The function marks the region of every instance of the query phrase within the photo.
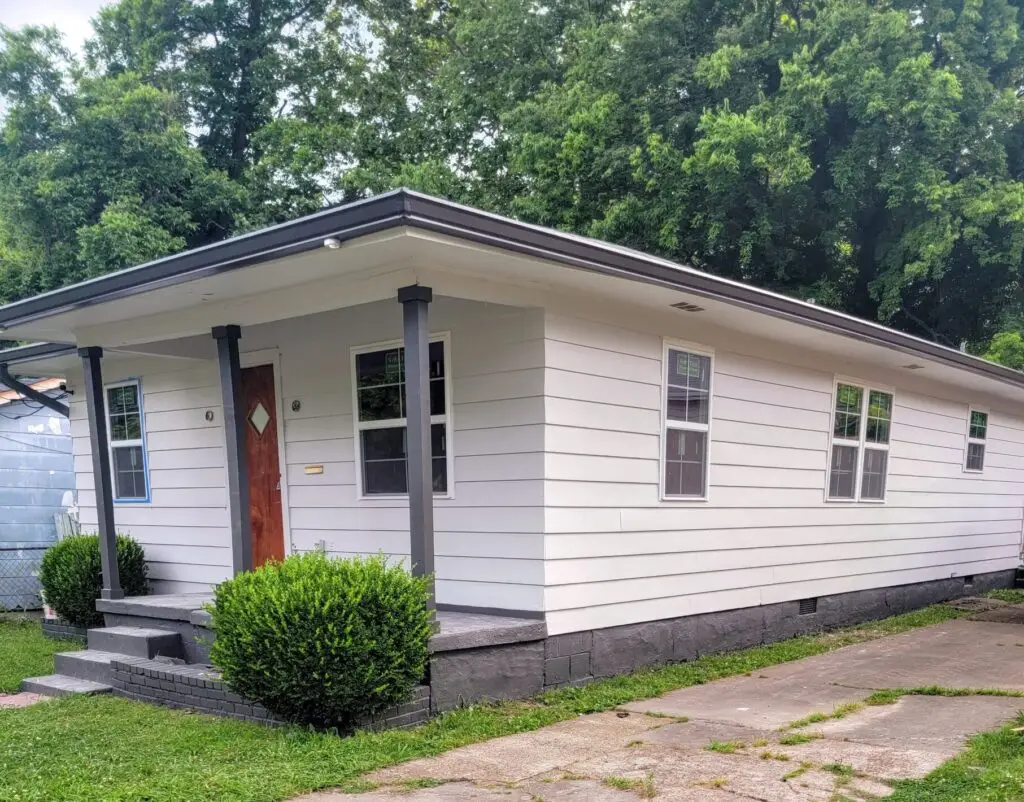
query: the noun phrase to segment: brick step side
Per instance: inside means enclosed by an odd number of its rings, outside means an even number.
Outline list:
[[[108,684],[112,678],[111,661],[124,656],[117,653],[87,649],[80,651],[57,653],[55,657],[55,673],[66,676]]]
[[[222,679],[219,671],[210,666],[192,665],[178,665],[139,658],[119,657],[112,662],[112,685],[116,695],[147,702],[268,724],[283,723],[260,705],[236,695]],[[380,719],[362,724],[364,729],[380,729],[411,726],[427,721],[430,716],[430,690],[428,686],[418,686],[405,704],[388,711]]]

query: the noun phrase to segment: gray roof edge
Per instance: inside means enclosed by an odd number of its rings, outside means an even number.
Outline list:
[[[396,190],[387,193],[315,213],[298,219],[162,258],[137,266],[57,289],[0,307],[0,328],[7,328],[76,308],[93,305],[151,290],[249,266],[320,246],[325,238],[334,237],[343,241],[397,225],[405,214],[404,190]]]
[[[8,327],[83,306],[87,306],[264,262],[321,246],[324,239],[332,236],[343,241],[390,228],[406,225],[552,261],[580,269],[658,285],[717,300],[933,360],[1024,388],[1024,373],[876,323],[711,274],[616,245],[526,223],[406,189],[399,189],[200,248],[185,252],[0,307],[0,327]],[[60,348],[53,343],[20,347],[24,350],[43,346]],[[0,363],[10,354],[19,349],[0,352]],[[46,355],[38,352],[20,361]]]
[[[513,220],[416,193],[410,193],[410,225],[596,272],[655,284],[731,304],[921,357],[938,361],[1024,388],[1024,373],[946,346],[832,309],[707,273],[634,250]],[[439,203],[451,213],[443,218],[435,212]]]
[[[74,353],[78,349],[75,345],[64,343],[49,343],[44,342],[28,344],[0,350],[0,365],[10,365]]]

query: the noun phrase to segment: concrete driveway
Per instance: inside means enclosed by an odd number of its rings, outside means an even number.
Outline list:
[[[862,644],[744,676],[688,688],[610,712],[581,717],[539,731],[497,739],[385,769],[365,778],[380,784],[379,790],[355,796],[323,792],[304,797],[302,802],[371,802],[463,800],[628,802],[642,797],[685,802],[734,802],[745,799],[781,802],[875,799],[891,793],[887,780],[921,777],[960,751],[969,735],[998,727],[1024,707],[1024,698],[976,695],[959,697],[904,696],[893,705],[856,707],[840,718],[793,729],[791,723],[816,713],[830,713],[843,705],[857,705],[875,690],[935,686],[949,688],[1024,691],[1024,625],[961,619]]]

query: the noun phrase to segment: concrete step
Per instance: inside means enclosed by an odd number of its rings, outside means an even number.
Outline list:
[[[21,684],[21,691],[54,697],[70,695],[85,695],[108,694],[113,689],[108,685],[88,680],[59,674],[24,679]]]
[[[55,654],[55,672],[61,675],[103,683],[107,683],[111,678],[111,661],[116,658],[125,657],[116,653],[91,649],[59,653]]]
[[[88,633],[88,650],[102,651],[149,659],[159,656],[183,659],[184,655],[181,639],[178,633],[166,630],[125,626],[110,627],[90,629]]]

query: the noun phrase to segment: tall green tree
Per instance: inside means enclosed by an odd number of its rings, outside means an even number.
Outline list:
[[[333,4],[326,0],[125,0],[102,9],[95,22],[96,35],[88,44],[89,65],[110,75],[132,70],[151,83],[177,93],[188,108],[197,143],[210,166],[224,171],[232,181],[240,181],[260,156],[253,137],[288,108],[307,77],[316,76],[315,51],[309,43],[318,41],[325,25],[336,28],[327,15]]]
[[[992,332],[1008,299],[1019,297],[1024,221],[1024,190],[1015,161],[1021,121],[1021,53],[1016,9],[1005,2],[894,5],[831,1],[808,5],[754,4],[711,11],[719,16],[710,35],[702,36],[698,22],[710,13],[691,0],[638,4],[625,22],[601,37],[610,58],[597,60],[576,79],[551,87],[510,114],[516,146],[512,161],[532,191],[516,203],[533,216],[692,262],[703,269],[801,296],[953,342],[982,339]],[[666,20],[687,20],[676,59],[656,57],[674,30]]]
[[[175,97],[141,81],[129,71],[113,77],[89,77],[82,72],[61,45],[54,29],[28,28],[18,32],[0,29],[0,93],[5,107],[0,148],[0,290],[6,301],[105,273],[209,241],[222,235],[213,222],[241,205],[242,196],[220,171],[209,168],[200,153],[190,146],[180,105]]]
[[[879,320],[953,345],[967,341],[981,351],[994,333],[1019,329],[1024,251],[1024,50],[1018,5],[1010,0],[648,0],[532,0],[119,0],[99,13],[84,65],[70,64],[51,33],[7,42],[2,68],[9,98],[4,174],[17,202],[0,200],[0,274],[15,277],[39,272],[38,241],[72,243],[46,280],[56,284],[136,257],[307,213],[323,205],[406,185],[527,219],[653,251],[707,270]],[[71,121],[95,106],[115,117],[144,96],[163,113],[184,186],[217,189],[187,192],[157,213],[141,190],[108,194],[94,181],[95,208],[65,218],[37,199],[46,194],[20,174],[63,159]],[[139,187],[147,186],[150,163],[124,146],[92,155],[101,174],[133,173],[127,159],[139,159]]]

